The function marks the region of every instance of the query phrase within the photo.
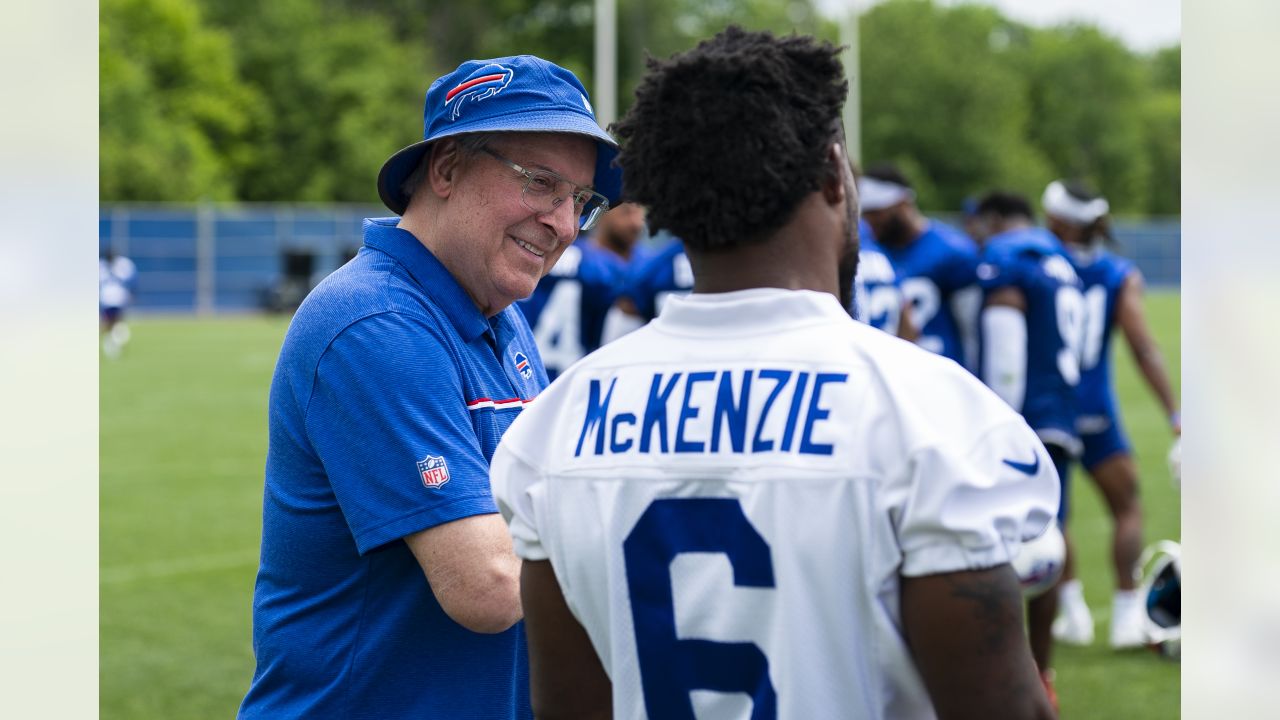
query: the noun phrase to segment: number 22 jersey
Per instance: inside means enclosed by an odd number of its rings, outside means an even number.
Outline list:
[[[1006,562],[1022,540],[1039,534],[1057,511],[1058,484],[1052,464],[1036,436],[1019,416],[962,367],[853,320],[833,296],[816,292],[759,289],[671,298],[657,320],[590,355],[544,392],[512,425],[492,460],[491,482],[521,558],[550,561],[569,607],[587,632],[612,682],[614,718],[930,718],[934,713],[904,639],[899,612],[899,577],[990,567]]]

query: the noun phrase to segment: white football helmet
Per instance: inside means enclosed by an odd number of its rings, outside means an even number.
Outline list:
[[[1152,544],[1144,550],[1138,564],[1142,576],[1139,591],[1144,604],[1144,612],[1148,644],[1166,658],[1180,661],[1181,622],[1180,571],[1180,545],[1174,541],[1163,540]]]
[[[1021,544],[1020,550],[1011,563],[1019,579],[1024,596],[1029,599],[1041,595],[1055,584],[1061,576],[1065,562],[1065,541],[1056,521],[1050,523],[1044,532],[1038,537]]]

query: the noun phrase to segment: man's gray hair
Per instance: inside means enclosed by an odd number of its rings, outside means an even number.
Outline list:
[[[465,155],[476,155],[489,145],[494,133],[479,132],[463,134],[439,140],[434,143],[423,156],[417,167],[405,180],[401,185],[401,189],[405,196],[411,198],[426,177],[428,172],[430,161],[436,148],[441,142],[451,139],[455,141],[460,152]]]

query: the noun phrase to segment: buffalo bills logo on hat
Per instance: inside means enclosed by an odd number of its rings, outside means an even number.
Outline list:
[[[446,462],[443,456],[428,456],[422,460],[417,462],[417,467],[425,488],[434,489],[438,488],[449,481],[450,477]]]
[[[516,368],[525,379],[531,379],[533,374],[533,369],[527,356],[519,350],[513,353],[513,358]]]
[[[445,96],[445,106],[450,109],[450,120],[457,120],[461,113],[464,105],[469,101],[478,102],[497,95],[510,83],[514,76],[514,72],[511,68],[491,63],[482,66],[469,75],[466,79],[448,91]]]

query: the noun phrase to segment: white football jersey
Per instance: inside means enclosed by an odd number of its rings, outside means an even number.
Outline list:
[[[586,630],[613,684],[614,718],[930,718],[934,711],[905,644],[899,608],[899,577],[990,567],[1009,561],[1022,539],[1037,536],[1056,515],[1059,487],[1053,466],[1036,435],[1014,411],[960,366],[851,319],[833,296],[817,292],[760,289],[672,298],[656,321],[583,359],[528,406],[502,439],[490,469],[495,493],[521,558],[550,561],[569,607]]]

